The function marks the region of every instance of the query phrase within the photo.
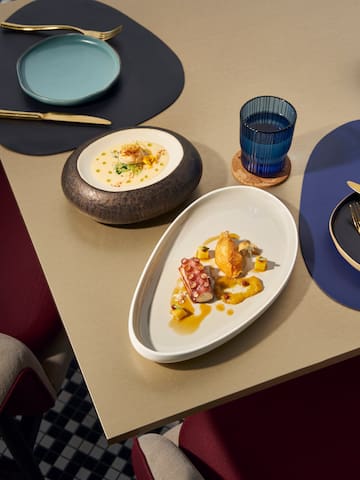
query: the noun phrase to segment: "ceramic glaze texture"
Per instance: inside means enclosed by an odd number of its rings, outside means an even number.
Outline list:
[[[113,48],[105,42],[80,34],[66,34],[48,38],[36,44],[25,52],[19,59],[17,63],[17,71],[19,83],[24,92],[35,99],[44,103],[58,105],[73,105],[83,103],[95,99],[111,87],[120,75],[120,58]]]
[[[174,209],[183,203],[197,187],[202,175],[202,163],[199,153],[191,143],[179,134],[165,130],[146,127],[140,127],[132,129],[125,129],[118,132],[121,138],[123,134],[130,134],[141,140],[142,136],[154,133],[154,139],[159,137],[161,143],[161,132],[165,136],[170,136],[175,147],[169,149],[169,163],[162,172],[144,187],[125,190],[115,187],[110,191],[103,190],[102,185],[93,186],[95,179],[91,175],[92,152],[95,152],[94,145],[99,141],[103,149],[108,142],[108,149],[113,143],[116,132],[91,141],[75,150],[65,163],[62,175],[62,186],[64,193],[68,200],[82,212],[97,221],[108,224],[119,225],[137,223],[157,217]],[[87,162],[82,160],[87,149],[90,154]]]

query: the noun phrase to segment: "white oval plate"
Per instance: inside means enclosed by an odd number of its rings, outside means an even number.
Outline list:
[[[161,363],[168,363],[186,360],[203,354],[226,342],[247,327],[271,305],[283,289],[293,269],[298,247],[298,238],[297,229],[292,215],[282,202],[270,193],[253,187],[236,186],[223,188],[206,194],[184,210],[168,228],[157,244],[146,265],[136,288],[129,312],[129,334],[132,345],[143,357]],[[226,230],[239,234],[241,238],[250,240],[261,248],[264,256],[269,259],[271,268],[261,274],[257,273],[264,283],[264,291],[233,307],[234,313],[231,317],[216,310],[214,305],[209,316],[205,318],[194,333],[187,335],[179,335],[169,326],[170,318],[170,301],[173,289],[179,276],[178,267],[182,258],[194,255],[197,247],[207,239],[217,235]]]
[[[103,191],[118,192],[122,192],[142,188],[151,185],[160,181],[173,172],[180,163],[184,154],[183,148],[179,140],[174,136],[163,130],[151,128],[130,128],[111,133],[101,137],[88,145],[80,154],[78,158],[77,165],[78,172],[82,179],[90,185]],[[137,142],[135,141],[156,143],[162,146],[168,151],[169,157],[169,162],[165,167],[158,175],[139,185],[129,185],[115,186],[107,185],[99,180],[94,174],[92,170],[92,164],[95,158],[103,152],[118,148],[123,144]]]

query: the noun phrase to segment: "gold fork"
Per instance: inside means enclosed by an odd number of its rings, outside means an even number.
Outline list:
[[[355,228],[360,235],[360,203],[358,202],[354,202],[349,205],[351,213],[352,221]]]
[[[69,30],[78,32],[84,35],[87,35],[105,41],[110,39],[117,35],[122,31],[123,27],[124,26],[120,25],[108,31],[85,30],[85,29],[76,26],[66,25],[27,25],[19,24],[8,22],[1,22],[0,25],[2,28],[20,31],[30,32],[35,31],[42,31],[65,30]]]

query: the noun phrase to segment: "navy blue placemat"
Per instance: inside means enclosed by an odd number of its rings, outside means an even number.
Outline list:
[[[299,229],[301,250],[308,270],[318,285],[325,293],[338,302],[353,309],[360,310],[360,272],[356,270],[345,261],[337,251],[330,236],[328,225],[332,211],[342,199],[351,193],[345,181],[352,180],[360,182],[360,121],[353,121],[339,127],[328,134],[317,144],[310,157],[305,171],[301,195]]]
[[[106,127],[0,119],[0,143],[8,148],[21,153],[40,155],[57,153],[74,149],[86,141],[107,131],[138,125],[159,113],[173,103],[180,94],[184,86],[184,73],[182,65],[176,54],[162,41],[147,29],[117,10],[94,0],[35,0],[14,13],[8,20],[17,23],[40,24],[45,23],[78,25],[88,29],[108,30],[117,25],[122,24],[124,28],[121,34],[107,42],[121,55],[122,67],[119,81],[101,98],[83,105],[68,107],[61,107],[46,105],[27,96],[19,87],[16,72],[16,61],[23,52],[37,42],[57,32],[26,33],[0,29],[0,51],[1,65],[0,88],[0,108],[36,111],[57,111],[102,116],[113,121],[112,127]]]

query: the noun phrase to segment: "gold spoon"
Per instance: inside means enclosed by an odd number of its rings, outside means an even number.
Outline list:
[[[347,181],[347,184],[351,189],[360,194],[360,184],[352,181]]]

